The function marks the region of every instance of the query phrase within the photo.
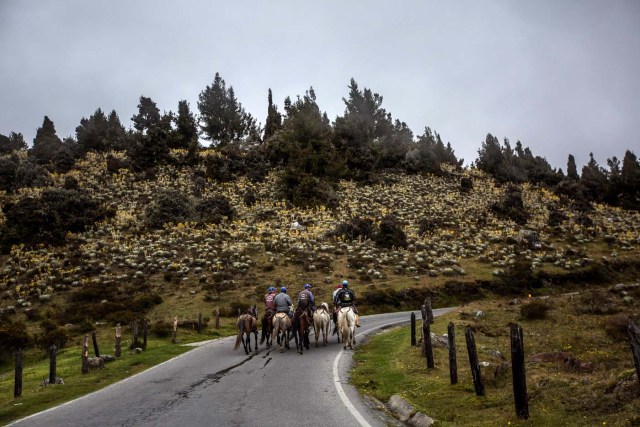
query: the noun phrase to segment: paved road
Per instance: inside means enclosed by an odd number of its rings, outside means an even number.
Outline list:
[[[241,346],[236,352],[232,350],[235,336],[213,341],[130,378],[73,401],[18,421],[12,425],[37,426],[260,426],[304,425],[313,426],[341,425],[386,426],[389,420],[384,413],[371,407],[348,382],[348,374],[352,361],[352,351],[344,351],[332,336],[327,347],[314,348],[312,332],[312,347],[302,355],[297,354],[294,348],[281,354],[274,346],[269,351],[262,346],[257,354],[246,356]],[[409,322],[410,312],[362,316],[362,327],[357,330],[360,343],[363,337],[385,327]],[[435,316],[444,313],[448,309],[434,310]]]

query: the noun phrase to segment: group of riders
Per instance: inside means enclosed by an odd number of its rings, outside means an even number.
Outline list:
[[[270,286],[267,290],[267,294],[264,296],[265,310],[271,314],[284,313],[292,319],[293,313],[293,303],[291,298],[287,293],[287,287],[280,287],[280,293],[276,294],[276,287]],[[356,326],[360,328],[360,322],[357,309],[355,306],[355,294],[353,290],[349,288],[348,280],[344,280],[333,293],[333,316],[334,324],[337,324],[337,314],[340,308],[345,307],[351,307],[356,316]],[[315,300],[311,291],[312,285],[307,283],[304,288],[298,295],[296,306],[299,309],[306,311],[309,318],[313,318],[313,312],[316,311]]]

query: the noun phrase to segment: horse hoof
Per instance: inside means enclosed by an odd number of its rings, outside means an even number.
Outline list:
[[[346,350],[347,348],[346,344],[343,348],[343,350]]]

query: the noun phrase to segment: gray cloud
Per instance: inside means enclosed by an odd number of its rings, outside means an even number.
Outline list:
[[[633,1],[530,1],[459,2],[409,1],[392,4],[386,1],[260,2],[228,2],[218,5],[208,2],[135,1],[88,2],[84,1],[4,0],[0,3],[0,82],[0,133],[22,132],[30,143],[45,114],[55,122],[59,136],[73,135],[82,116],[87,117],[98,107],[116,110],[127,127],[140,95],[150,96],[162,110],[176,110],[179,99],[187,99],[195,111],[198,93],[211,82],[216,71],[233,87],[245,108],[263,122],[266,114],[266,89],[271,88],[280,107],[285,96],[295,96],[314,86],[321,107],[332,117],[341,114],[350,78],[384,96],[384,107],[420,135],[426,125],[438,131],[468,163],[473,160],[487,132],[522,143],[564,170],[569,152],[583,165],[592,150],[602,166],[610,156],[622,157],[625,149],[637,149],[640,130],[640,3]]]

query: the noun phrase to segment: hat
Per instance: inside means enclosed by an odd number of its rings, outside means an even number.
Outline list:
[[[308,283],[303,286],[305,287],[303,288],[308,289],[312,287],[312,285]]]
[[[273,292],[275,291],[275,287],[271,286],[269,287],[268,287],[267,291],[269,292]]]
[[[342,285],[342,287],[348,287],[348,282],[347,280],[343,280]]]
[[[280,290],[282,291],[280,292],[285,292],[285,293],[287,292],[287,288],[283,286]]]

